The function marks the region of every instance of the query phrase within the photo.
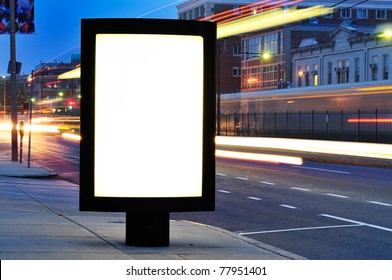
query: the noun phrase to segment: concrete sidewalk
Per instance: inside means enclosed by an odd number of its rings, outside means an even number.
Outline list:
[[[39,166],[26,167],[26,164],[19,164],[0,155],[0,259],[60,259],[64,260],[75,259],[107,260],[122,259],[161,260],[181,260],[188,259],[193,260],[256,259],[269,260],[302,259],[302,257],[236,234],[222,229],[186,221],[170,220],[170,246],[149,248],[125,246],[125,213],[79,212],[79,186],[53,177],[55,172]]]

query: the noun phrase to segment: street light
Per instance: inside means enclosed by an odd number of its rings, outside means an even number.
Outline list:
[[[388,38],[392,38],[392,30],[388,30],[384,31],[384,36]]]
[[[256,58],[260,60],[260,64],[257,66],[262,68],[270,66],[274,67],[273,70],[276,74],[276,78],[274,78],[279,89],[280,88],[284,88],[287,86],[286,77],[286,70],[284,58],[284,54],[280,53],[275,53],[269,49],[265,49],[261,52],[242,52],[245,56],[245,61]],[[252,75],[246,80],[248,85],[253,84],[259,80],[263,83],[263,78],[261,76],[259,79],[255,78],[253,72]],[[264,71],[265,70],[261,69],[261,71],[259,75],[263,75]],[[265,86],[260,84],[260,88]],[[267,70],[268,72],[271,70]]]
[[[262,58],[264,59],[268,59],[271,58],[271,54],[267,52],[265,52],[262,54]]]

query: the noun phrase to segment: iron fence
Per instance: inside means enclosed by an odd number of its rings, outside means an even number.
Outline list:
[[[233,136],[253,136],[293,138],[328,140],[353,141],[362,142],[387,143],[392,143],[392,112],[366,111],[359,110],[354,112],[334,111],[317,112],[313,111],[309,112],[278,112],[270,113],[266,112],[260,113],[229,113],[221,114],[220,119],[220,135]]]

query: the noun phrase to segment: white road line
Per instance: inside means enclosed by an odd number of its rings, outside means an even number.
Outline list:
[[[297,166],[293,165],[292,167],[304,169],[314,170],[328,172],[343,174],[352,174],[349,172],[341,171],[328,169],[316,168],[300,166]]]
[[[289,205],[282,204],[278,205],[285,208],[294,209],[299,209],[297,207]]]
[[[392,204],[385,203],[374,201],[366,201],[369,203],[380,205],[385,206],[392,207]]]
[[[311,190],[303,188],[293,187],[289,187],[292,189],[301,191],[310,192],[311,192]]]
[[[250,199],[258,201],[261,201],[263,199],[256,197],[248,197],[246,198]]]
[[[222,190],[217,190],[217,192],[226,193],[227,194],[232,193],[230,191]]]
[[[276,185],[276,184],[271,182],[265,181],[259,181],[259,183],[269,185]]]
[[[242,235],[249,235],[260,234],[271,233],[288,232],[297,231],[312,230],[325,229],[336,228],[355,227],[361,226],[363,225],[353,224],[350,224],[346,225],[342,225],[328,226],[314,227],[296,228],[291,229],[273,230],[266,231],[250,232],[240,232],[237,234]]]
[[[345,198],[349,198],[349,197],[342,195],[335,194],[331,193],[327,193],[324,195],[333,196],[331,197]]]
[[[250,179],[243,177],[235,177],[236,179],[248,181]]]
[[[216,173],[216,175],[226,177],[228,175],[221,173]]]
[[[325,217],[342,221],[350,222],[356,224],[364,226],[368,226],[369,227],[386,231],[392,232],[392,229],[372,224],[370,224],[362,222],[349,219],[344,218],[331,215],[325,214],[321,214],[319,215]]]

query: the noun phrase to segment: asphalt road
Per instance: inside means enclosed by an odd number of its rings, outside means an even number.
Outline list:
[[[308,162],[301,166],[259,163],[218,159],[216,167],[216,212],[171,213],[173,219],[184,219],[220,227],[286,250],[310,259],[392,259],[392,169]],[[64,139],[58,136],[38,134],[33,137],[32,160],[58,172],[60,178],[79,184],[79,142],[72,140]]]
[[[37,133],[33,135],[31,149],[31,161],[51,169],[57,172],[59,177],[76,184],[79,184],[79,178],[80,154],[79,156],[80,146],[79,141],[70,139],[66,139],[58,135],[58,136]],[[24,160],[27,160],[27,139],[25,139],[24,149]]]
[[[217,194],[215,212],[188,213],[173,213],[172,218],[191,220],[224,228],[311,259],[351,259],[392,259],[392,170],[388,169],[320,163],[306,163],[302,166],[261,164],[222,160],[217,160],[216,188]]]

